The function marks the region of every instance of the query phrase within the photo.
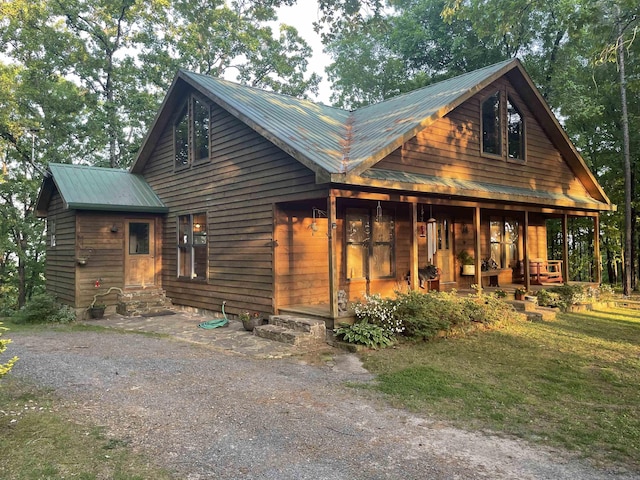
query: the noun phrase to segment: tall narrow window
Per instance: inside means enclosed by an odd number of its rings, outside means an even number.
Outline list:
[[[175,159],[175,168],[181,168],[189,165],[189,127],[188,106],[185,105],[179,116],[174,128],[174,137]]]
[[[178,217],[178,244],[177,248],[178,266],[178,276],[182,278],[187,278],[205,280],[207,276],[207,236],[206,215],[203,213],[184,215]]]
[[[209,138],[210,116],[209,107],[196,99],[194,99],[193,106],[193,132],[194,156],[195,160],[208,159],[209,157]]]
[[[514,267],[518,260],[518,251],[519,223],[512,219],[504,218],[491,218],[490,224],[491,258],[495,261],[500,268],[505,268]]]
[[[500,92],[496,92],[482,103],[482,149],[483,153],[495,155],[502,155],[501,116],[501,111]]]
[[[210,155],[210,109],[207,104],[198,100],[193,96],[185,104],[177,118],[174,129],[175,169],[188,167],[196,161],[209,159]]]
[[[509,98],[507,102],[507,126],[508,154],[509,158],[524,160],[525,156],[524,145],[524,118],[519,110]]]
[[[47,220],[47,228],[50,240],[50,247],[55,247],[56,245],[56,222],[55,218],[49,217]]]

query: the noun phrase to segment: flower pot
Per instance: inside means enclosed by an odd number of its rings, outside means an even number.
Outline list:
[[[466,275],[471,276],[475,275],[475,265],[462,265],[462,275]]]
[[[248,331],[253,331],[254,328],[263,324],[263,318],[261,317],[253,317],[249,319],[243,319],[242,321],[244,329]]]
[[[89,313],[91,318],[95,319],[99,319],[103,318],[106,307],[107,306],[95,306],[89,308]]]

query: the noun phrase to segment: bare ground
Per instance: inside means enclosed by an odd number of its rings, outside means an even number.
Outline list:
[[[109,332],[47,332],[35,334],[11,332],[13,341],[7,353],[21,357],[11,374],[54,389],[70,412],[82,422],[106,426],[110,435],[130,441],[135,449],[146,454],[159,465],[171,469],[179,479],[481,479],[639,479],[640,475],[621,468],[598,469],[566,452],[534,446],[517,439],[460,430],[433,420],[390,407],[380,398],[368,391],[347,386],[347,382],[363,383],[374,381],[352,355],[335,352],[312,364],[297,357],[264,359],[176,339]]]

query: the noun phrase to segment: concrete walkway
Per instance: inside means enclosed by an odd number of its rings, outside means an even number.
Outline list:
[[[199,324],[211,320],[220,320],[214,317],[183,311],[178,311],[170,315],[162,315],[151,317],[143,317],[139,316],[127,317],[116,314],[106,316],[102,319],[93,319],[80,322],[84,324],[129,331],[144,332],[166,335],[181,340],[208,346],[220,351],[257,358],[280,358],[303,355],[309,353],[308,348],[302,348],[258,337],[251,332],[245,331],[240,321],[230,320],[228,326],[214,329],[206,329],[198,327]],[[327,344],[320,349],[330,351],[335,350]]]

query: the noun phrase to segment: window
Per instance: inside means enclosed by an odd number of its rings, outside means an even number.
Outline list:
[[[207,264],[207,235],[206,214],[201,213],[197,214],[182,215],[178,217],[178,242],[177,255],[178,270],[177,275],[181,278],[189,278],[193,279],[206,280]]]
[[[517,159],[524,160],[524,118],[519,110],[508,97],[507,106],[507,131],[508,153],[508,157],[512,159]]]
[[[194,97],[191,97],[180,112],[174,125],[175,169],[187,167],[196,161],[209,159],[210,145],[210,109],[207,105]]]
[[[149,223],[137,223],[131,222],[129,225],[129,255],[148,255],[149,253],[150,240],[149,233],[150,230]]]
[[[47,221],[47,229],[49,237],[50,243],[50,247],[55,247],[56,245],[56,222],[55,218],[48,218]]]
[[[516,220],[505,218],[499,218],[491,217],[490,223],[491,258],[498,264],[499,268],[514,268],[519,258],[518,252],[519,228],[519,224]]]
[[[386,278],[395,276],[394,247],[394,217],[390,213],[377,215],[373,218],[372,212],[365,209],[349,209],[346,214],[346,266],[348,279]]]
[[[501,112],[500,92],[496,92],[482,103],[482,149],[483,153],[495,155],[502,155]]]

